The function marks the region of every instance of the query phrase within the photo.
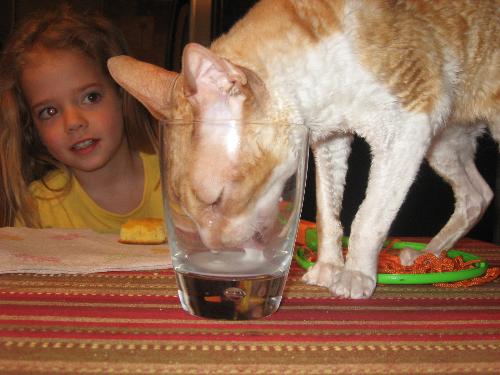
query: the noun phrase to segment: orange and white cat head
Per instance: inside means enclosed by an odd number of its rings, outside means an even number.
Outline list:
[[[296,170],[299,157],[293,131],[281,121],[272,117],[269,112],[267,91],[264,84],[254,72],[235,65],[197,44],[190,44],[184,49],[182,74],[170,72],[159,67],[124,56],[112,57],[108,63],[110,73],[117,82],[144,104],[155,117],[165,122],[163,144],[164,189],[170,198],[178,201],[179,210],[173,213],[177,218],[175,225],[189,231],[189,223],[193,223],[206,246],[213,249],[244,246],[251,242],[253,247],[274,229],[283,187]]]

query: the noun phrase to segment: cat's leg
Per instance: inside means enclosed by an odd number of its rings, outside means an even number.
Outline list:
[[[324,140],[312,142],[312,147],[316,170],[317,229],[318,233],[318,259],[315,265],[304,275],[303,280],[310,284],[330,287],[335,276],[344,266],[341,241],[343,230],[340,220],[340,216],[349,156],[351,149],[352,135],[343,134]]]
[[[452,187],[455,199],[455,206],[454,211],[448,222],[430,242],[425,249],[437,255],[443,250],[451,248],[457,240],[464,236],[477,222],[482,216],[493,198],[492,190],[479,173],[474,162],[476,147],[476,139],[482,132],[481,126],[463,125],[456,125],[447,127],[434,142],[427,155],[427,159],[435,171]],[[401,262],[406,265],[412,264],[419,254],[407,250],[400,253]]]
[[[337,275],[331,287],[332,294],[348,298],[366,298],[371,296],[376,286],[378,255],[389,230],[390,226],[402,204],[421,164],[430,142],[431,134],[427,121],[421,117],[416,116],[404,122],[381,124],[384,130],[366,138],[372,149],[372,162],[366,194],[365,198],[358,211],[352,224],[347,257],[343,271]]]

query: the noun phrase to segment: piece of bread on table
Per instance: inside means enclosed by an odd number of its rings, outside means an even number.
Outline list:
[[[164,222],[162,219],[152,218],[139,218],[135,219],[130,219],[121,226],[119,243],[128,244],[160,244],[166,242],[166,235],[164,226]]]

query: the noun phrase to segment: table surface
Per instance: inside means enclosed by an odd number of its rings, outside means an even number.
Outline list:
[[[304,284],[301,280],[304,271],[293,262],[280,309],[270,317],[251,321],[225,321],[201,319],[190,315],[180,308],[173,270],[130,272],[115,272],[80,275],[62,275],[8,274],[0,275],[0,374],[70,374],[89,373],[166,374],[407,374],[500,374],[500,280],[469,288],[440,288],[430,285],[379,285],[373,297],[366,300],[339,299],[331,297],[326,289]],[[478,255],[492,266],[500,266],[500,246],[464,238],[454,247]],[[403,238],[408,241],[425,242],[425,238]]]

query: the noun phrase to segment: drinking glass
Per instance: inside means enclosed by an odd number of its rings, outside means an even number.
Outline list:
[[[166,228],[182,308],[193,315],[206,318],[237,320],[256,319],[270,315],[279,308],[294,249],[295,239],[301,211],[306,175],[308,151],[308,129],[302,125],[282,123],[254,123],[237,120],[222,121],[172,121],[161,124],[160,157]]]

